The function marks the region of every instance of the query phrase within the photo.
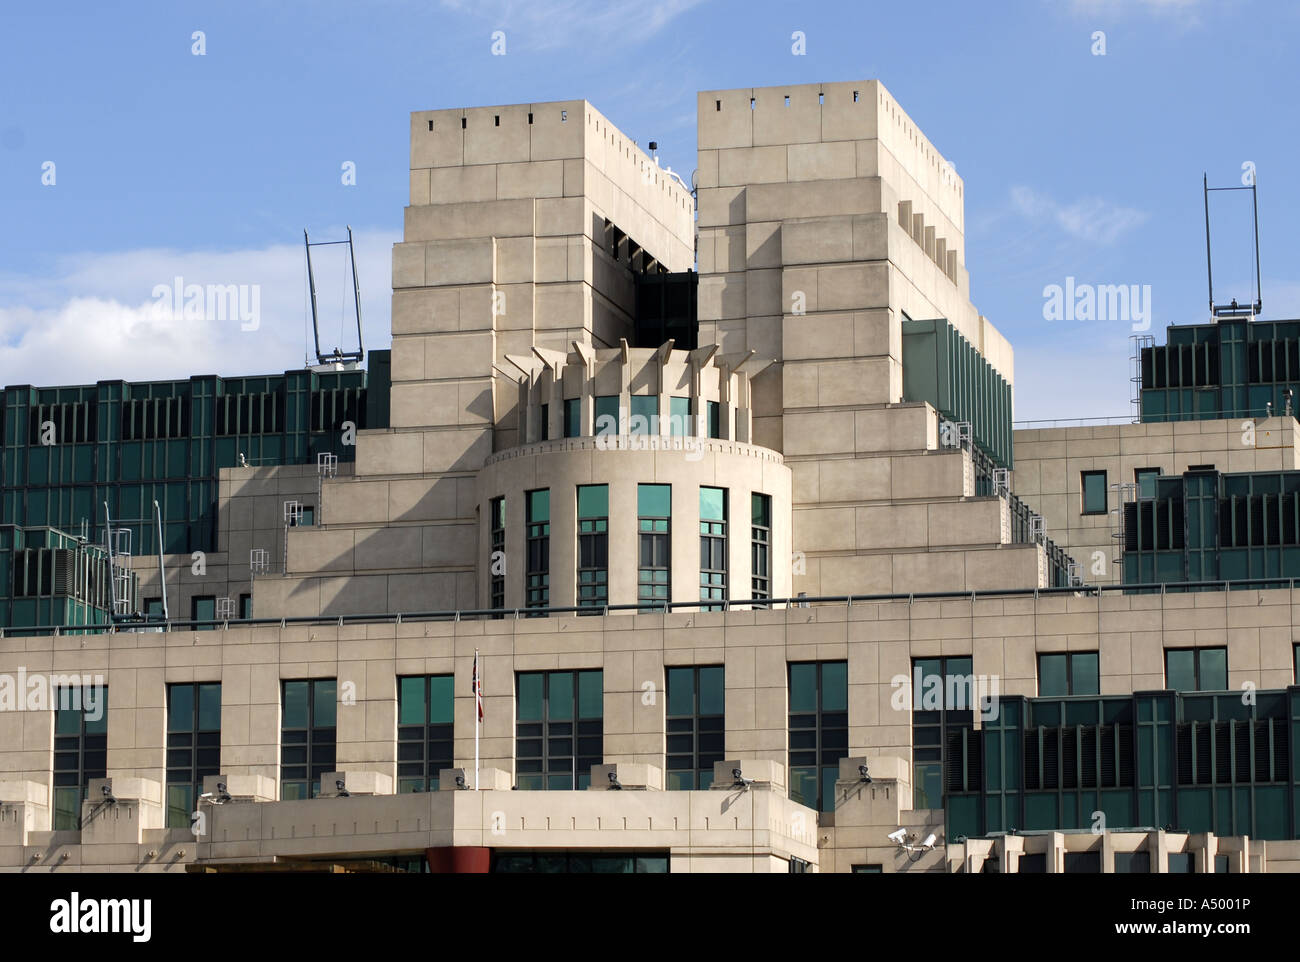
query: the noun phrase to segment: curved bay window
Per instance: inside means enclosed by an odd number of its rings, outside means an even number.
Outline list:
[[[550,532],[549,489],[527,492],[526,571],[526,608],[544,608],[549,606],[549,538]]]

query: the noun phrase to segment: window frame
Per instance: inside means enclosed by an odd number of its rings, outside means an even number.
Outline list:
[[[1037,652],[1037,697],[1044,698],[1070,697],[1075,695],[1088,696],[1100,696],[1100,669],[1099,650],[1081,651]],[[1043,692],[1043,659],[1063,657],[1065,661],[1066,690],[1062,692]],[[1090,655],[1096,657],[1097,672],[1094,678],[1096,682],[1096,690],[1076,693],[1075,679],[1076,657]]]
[[[672,665],[664,668],[665,706],[665,790],[705,790],[711,787],[713,778],[713,763],[725,759],[725,665]],[[704,672],[717,673],[717,683],[721,686],[722,714],[702,714]],[[691,710],[688,714],[673,713],[674,676],[680,678],[689,673],[691,692]],[[717,750],[701,746],[702,739],[711,741],[710,736],[718,736]],[[673,765],[674,760],[690,759],[690,766]],[[689,742],[689,748],[683,749],[683,739]],[[710,674],[710,685],[714,676]]]
[[[165,820],[168,828],[188,828],[191,823],[191,814],[197,810],[204,777],[220,774],[221,722],[221,681],[216,681],[170,683],[166,685],[166,711],[164,797]],[[178,689],[191,689],[190,728],[172,728],[174,698]],[[201,728],[203,711],[202,690],[216,689],[217,728]],[[190,789],[183,813],[172,804],[172,787]],[[180,765],[182,755],[188,756],[188,761]],[[213,759],[206,764],[200,760],[206,758]],[[187,737],[189,743],[181,743]]]
[[[1230,691],[1230,667],[1228,661],[1228,645],[1214,646],[1180,646],[1164,648],[1164,681],[1166,689],[1177,692],[1219,692]],[[1169,655],[1192,652],[1194,688],[1175,688],[1171,682]],[[1204,688],[1204,673],[1203,654],[1220,652],[1223,656],[1223,674],[1224,688]]]
[[[1088,470],[1080,472],[1081,483],[1080,496],[1080,515],[1094,516],[1107,515],[1109,508],[1109,490],[1107,484],[1107,472],[1103,470]],[[1088,478],[1100,477],[1101,481],[1102,509],[1088,509]]]
[[[700,554],[699,591],[701,602],[711,602],[700,606],[700,611],[721,611],[726,609],[729,585],[728,565],[729,537],[729,490],[725,488],[701,485],[699,489],[700,516],[699,521]],[[722,505],[721,520],[704,517],[704,500],[706,491],[721,493]],[[721,564],[720,568],[713,563],[719,560]]]
[[[438,791],[439,787],[439,772],[445,768],[453,768],[455,760],[454,727],[455,688],[453,674],[433,674],[429,675],[400,675],[396,677],[397,719],[396,793],[401,794]],[[422,681],[423,722],[402,722],[403,681]],[[435,722],[430,720],[433,715],[435,680],[442,686],[449,682],[447,695],[450,720]],[[414,756],[417,747],[419,757],[402,758],[404,745],[408,754]],[[402,787],[417,780],[421,787],[409,788]]]
[[[792,800],[820,812],[833,812],[835,808],[833,794],[834,783],[838,776],[839,761],[848,756],[848,659],[831,659],[819,661],[787,661],[787,764],[789,796]],[[794,669],[810,665],[816,667],[815,710],[794,710]],[[826,710],[826,667],[842,665],[844,673],[844,709]],[[795,771],[814,768],[817,794],[810,804],[801,794],[797,795]],[[810,732],[814,733],[812,747],[794,744],[796,732]],[[795,763],[795,753],[807,753],[811,751],[817,760],[812,765]],[[830,781],[832,797],[828,799],[825,794],[828,769],[835,775]],[[841,731],[844,737],[833,736],[830,741],[843,741],[842,747],[827,743],[827,736]],[[797,719],[814,719],[813,725],[795,725]],[[843,717],[842,723],[834,723],[839,715]],[[834,758],[827,762],[828,755]]]
[[[51,815],[53,831],[81,829],[81,804],[88,799],[89,780],[107,777],[108,721],[108,685],[83,686],[53,688],[53,737]],[[92,722],[94,730],[88,727],[85,692],[88,687],[96,688],[103,718]],[[77,792],[76,806],[71,815],[71,825],[59,810],[59,797],[70,790]],[[74,712],[78,718],[77,733],[60,733],[59,716],[61,712]],[[77,692],[76,700],[77,708],[59,707],[70,703],[73,690]],[[75,764],[60,767],[60,756],[66,759],[75,759]],[[67,776],[75,772],[75,783]],[[102,767],[96,763],[102,754]]]
[[[281,705],[279,790],[281,800],[301,800],[318,797],[321,789],[318,779],[328,772],[334,770],[337,763],[337,678],[281,679],[280,693]],[[287,688],[291,684],[307,684],[307,726],[286,726],[285,715]],[[317,694],[327,685],[333,685],[332,699],[335,725],[317,725]],[[306,748],[303,763],[286,761],[286,756],[289,751],[300,747]],[[290,784],[301,785],[306,792],[294,799],[285,798],[285,787]],[[285,768],[305,769],[307,775],[286,777]],[[286,734],[295,734],[302,732],[302,737],[286,738]],[[329,758],[328,763],[317,759],[322,755]],[[313,770],[319,770],[319,775],[313,778]]]
[[[515,787],[520,790],[583,790],[589,785],[591,765],[603,763],[604,736],[603,727],[603,668],[527,671],[515,671],[516,710],[515,753]],[[523,679],[539,675],[542,679],[541,718],[524,720],[519,717]],[[569,675],[573,700],[571,717],[551,719],[551,684],[554,676]],[[582,679],[584,675],[589,677],[595,674],[600,694],[600,715],[582,716]],[[569,753],[552,753],[557,743],[569,740]],[[569,785],[565,788],[553,783],[569,775]],[[569,771],[552,764],[568,759]],[[567,724],[568,732],[562,730]]]

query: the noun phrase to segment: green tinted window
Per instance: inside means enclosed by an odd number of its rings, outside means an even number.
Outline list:
[[[756,493],[751,495],[751,518],[753,526],[770,527],[770,496]]]
[[[612,396],[599,396],[594,398],[594,416],[595,434],[619,434],[619,399],[617,395]]]
[[[399,725],[426,724],[425,679],[422,675],[418,677],[403,677],[398,680]]]
[[[518,677],[518,697],[517,716],[519,721],[540,721],[543,717],[543,698],[544,676],[542,672],[531,672],[529,673],[520,673]]]
[[[549,522],[549,489],[528,492],[527,496],[528,516],[528,523]]]
[[[634,435],[658,433],[658,395],[655,396],[631,396],[630,401],[630,414],[629,433]]]
[[[700,487],[700,520],[726,521],[725,509],[725,489],[710,487]]]
[[[667,712],[669,716],[677,715],[681,716],[693,714],[695,710],[694,701],[694,669],[689,667],[668,668],[666,675],[668,703]]]
[[[711,401],[706,402],[707,425],[708,437],[713,438],[721,438],[720,430],[721,426],[720,419],[720,406],[719,402]]]
[[[195,691],[193,685],[183,684],[169,686],[168,725],[168,732],[192,731],[194,722],[194,705]]]
[[[203,731],[212,731],[219,730],[221,726],[221,685],[217,683],[207,683],[198,685],[198,728]]]
[[[1107,510],[1106,471],[1095,471],[1093,472],[1083,472],[1081,477],[1082,497],[1082,514],[1104,514]]]
[[[1070,655],[1071,679],[1071,689],[1070,694],[1079,695],[1092,695],[1099,694],[1099,656],[1097,652],[1077,652]]]
[[[699,689],[700,715],[724,715],[725,694],[724,687],[724,666],[719,666],[699,668]]]
[[[429,716],[428,720],[430,724],[452,724],[454,716],[454,676],[450,675],[430,676],[429,683]]]
[[[1195,662],[1195,652],[1191,650],[1168,650],[1166,654],[1166,686],[1170,689],[1177,691],[1196,691]]]
[[[638,517],[669,517],[671,513],[671,486],[659,484],[639,484],[638,489]]]
[[[602,670],[578,672],[579,700],[579,717],[584,719],[603,718],[603,671]]]
[[[574,708],[574,675],[570,672],[554,672],[550,674],[549,688],[548,717],[552,721],[573,719]]]
[[[315,688],[314,697],[314,727],[330,728],[336,726],[336,714],[337,688],[335,679],[313,681]]]
[[[564,401],[564,437],[579,437],[581,433],[581,399],[570,399]]]
[[[1222,691],[1228,689],[1227,674],[1227,648],[1199,649],[1199,690],[1206,691]]]
[[[690,397],[670,397],[670,436],[688,436],[692,434],[690,420]]]
[[[1156,494],[1156,480],[1160,474],[1160,468],[1141,468],[1135,470],[1135,480],[1138,486],[1138,498],[1154,498]]]
[[[844,711],[847,707],[847,662],[827,662],[822,664],[822,710],[827,711]]]
[[[284,728],[295,729],[308,727],[308,682],[302,681],[289,681],[284,683],[284,698],[283,703],[282,724]]]
[[[608,517],[608,508],[609,498],[607,485],[587,485],[578,487],[578,518],[601,518]]]
[[[1039,659],[1039,697],[1065,696],[1069,694],[1067,656],[1063,653],[1058,654],[1040,654]]]
[[[817,665],[813,662],[790,665],[790,712],[810,712],[817,710]]]

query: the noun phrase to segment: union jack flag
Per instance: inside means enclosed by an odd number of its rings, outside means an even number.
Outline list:
[[[478,721],[482,721],[484,717],[482,686],[480,674],[478,653],[476,649],[473,667],[473,692],[476,699],[477,713]]]

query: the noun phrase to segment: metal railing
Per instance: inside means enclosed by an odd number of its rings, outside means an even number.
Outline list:
[[[806,596],[784,598],[697,600],[677,602],[610,604],[598,608],[575,606],[532,608],[462,609],[218,620],[214,619],[153,621],[113,625],[28,627],[0,629],[0,638],[116,633],[175,632],[253,627],[332,626],[500,620],[515,620],[556,615],[706,613],[779,609],[796,610],[828,606],[845,606],[951,600],[973,601],[1012,598],[1037,598],[1058,596],[1095,597],[1110,595],[1164,594],[1192,591],[1229,591],[1235,588],[1295,590],[1297,578],[1252,578],[1237,580],[1094,585],[850,595]]]

